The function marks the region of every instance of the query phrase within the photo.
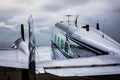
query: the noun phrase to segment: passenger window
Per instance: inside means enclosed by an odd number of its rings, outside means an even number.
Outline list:
[[[61,48],[64,49],[64,40],[61,39]]]
[[[56,43],[56,39],[57,37],[55,33],[54,40],[55,44]]]
[[[57,44],[60,48],[60,37],[58,37]]]
[[[65,42],[65,50],[68,54],[68,51],[70,47],[68,40]]]

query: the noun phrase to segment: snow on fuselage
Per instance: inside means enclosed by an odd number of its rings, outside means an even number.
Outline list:
[[[100,31],[95,29],[91,27],[90,26],[90,30],[89,31],[85,31],[87,30],[81,27],[77,28],[76,27],[72,25],[68,25],[63,23],[57,23],[56,22],[55,27],[60,29],[60,30],[64,31],[66,36],[71,40],[78,44],[83,46],[100,54],[120,54],[120,49],[119,51],[120,47],[120,44],[108,36]],[[101,36],[104,34],[104,38]]]

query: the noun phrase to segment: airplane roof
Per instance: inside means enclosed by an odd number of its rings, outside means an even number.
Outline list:
[[[88,43],[92,45],[96,44],[100,46],[102,50],[103,49],[106,50],[108,52],[109,50],[109,53],[114,53],[115,52],[119,54],[120,53],[119,48],[120,50],[120,44],[111,38],[101,31],[99,30],[94,29],[96,28],[90,27],[90,30],[88,31],[86,31],[86,29],[81,27],[77,28],[77,27],[74,26],[76,25],[69,25],[67,24],[66,26],[66,22],[64,23],[65,22],[61,23],[57,23],[55,26],[59,28],[63,31],[64,31],[69,35],[73,36],[81,40],[84,39],[83,41]],[[104,35],[104,38],[101,36]]]

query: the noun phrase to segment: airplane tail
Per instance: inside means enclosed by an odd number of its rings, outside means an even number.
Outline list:
[[[30,73],[32,78],[35,78],[35,47],[36,43],[35,40],[34,31],[33,20],[32,15],[28,18],[29,32],[29,44],[28,42],[29,46],[28,44],[29,48],[29,54],[30,52],[29,59],[29,67]]]

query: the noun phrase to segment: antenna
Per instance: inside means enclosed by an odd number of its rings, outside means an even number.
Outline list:
[[[79,15],[77,15],[75,21],[75,25],[78,29],[78,25],[77,24]]]
[[[70,22],[70,16],[73,16],[71,15],[64,15],[68,17],[68,22],[67,20],[69,26],[70,24],[71,26]]]
[[[104,20],[103,31],[102,38],[104,38],[104,34],[105,26],[105,17]]]

